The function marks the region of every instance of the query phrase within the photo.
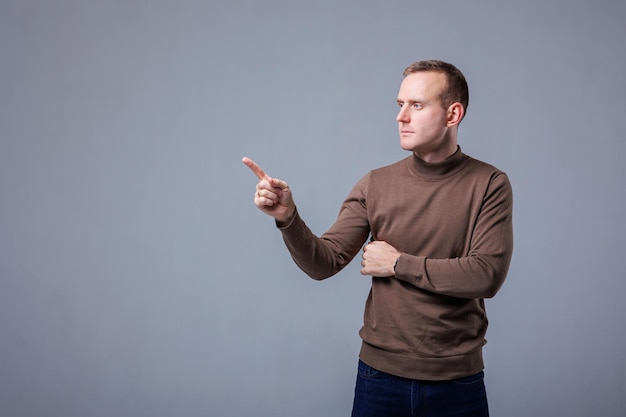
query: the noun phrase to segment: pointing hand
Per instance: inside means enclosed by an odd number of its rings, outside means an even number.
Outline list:
[[[249,167],[259,180],[256,186],[256,191],[254,197],[254,203],[260,210],[273,217],[279,223],[285,224],[291,219],[295,212],[295,206],[289,186],[285,181],[275,178],[270,177],[261,167],[248,157],[243,157],[242,162]]]

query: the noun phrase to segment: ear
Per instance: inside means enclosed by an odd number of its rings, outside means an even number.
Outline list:
[[[449,106],[447,113],[447,126],[450,127],[455,126],[459,124],[463,118],[465,111],[463,105],[459,102],[455,102]]]

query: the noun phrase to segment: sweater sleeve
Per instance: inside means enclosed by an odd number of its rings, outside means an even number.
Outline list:
[[[305,223],[297,211],[291,222],[280,229],[285,243],[294,261],[300,269],[313,279],[320,280],[327,278],[341,271],[357,254],[366,240],[370,231],[365,204],[365,191],[367,187],[368,175],[365,175],[354,187],[342,205],[336,221],[329,230],[319,237],[315,235]]]
[[[506,174],[500,172],[492,178],[486,192],[471,239],[469,253],[464,257],[444,259],[435,259],[403,253],[399,257],[395,271],[395,277],[426,291],[444,295],[462,298],[492,298],[503,284],[508,271],[513,249],[512,213],[513,199],[511,186]]]

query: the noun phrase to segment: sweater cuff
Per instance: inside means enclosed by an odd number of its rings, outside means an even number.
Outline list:
[[[276,227],[282,230],[289,228],[294,222],[294,221],[299,215],[296,207],[293,215],[289,218],[287,222],[283,223],[282,224],[277,221],[275,221]]]
[[[395,267],[395,278],[399,280],[404,281],[412,285],[416,286],[419,278],[424,275],[425,267],[426,257],[422,256],[418,256],[402,253],[397,260]]]

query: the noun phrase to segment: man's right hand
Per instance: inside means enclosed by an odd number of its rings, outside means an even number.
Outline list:
[[[242,162],[249,167],[259,180],[256,186],[256,191],[254,197],[254,204],[265,213],[275,218],[277,224],[287,224],[295,214],[296,208],[288,184],[282,180],[270,177],[261,167],[248,157],[243,157]]]

